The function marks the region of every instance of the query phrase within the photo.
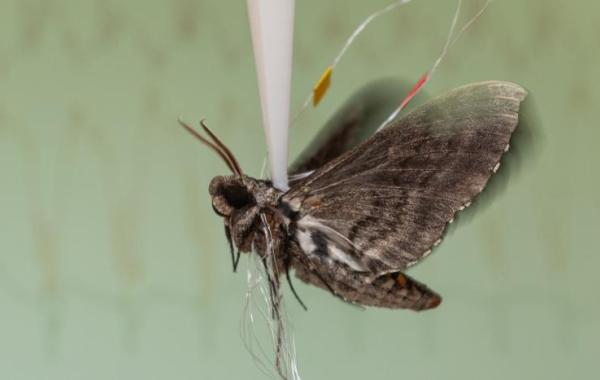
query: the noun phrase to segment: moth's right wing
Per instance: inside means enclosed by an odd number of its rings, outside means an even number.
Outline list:
[[[331,161],[311,175],[297,182],[282,198],[282,203],[293,217],[296,241],[306,255],[320,255],[357,272],[365,272],[375,276],[400,271],[418,262],[438,244],[447,225],[457,212],[469,204],[475,196],[481,192],[497,168],[518,123],[519,107],[527,92],[521,87],[509,82],[490,81],[467,85],[449,92],[415,109],[355,148]]]
[[[396,79],[385,79],[373,82],[363,87],[348,99],[336,114],[329,120],[312,141],[293,163],[289,169],[290,179],[292,183],[298,178],[302,178],[302,173],[308,173],[323,166],[328,162],[353,148],[374,134],[377,129],[398,106],[411,89],[410,83]],[[409,107],[419,103],[426,97],[422,92],[412,100]]]

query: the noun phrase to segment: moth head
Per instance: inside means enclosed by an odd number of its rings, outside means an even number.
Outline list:
[[[259,229],[261,211],[272,198],[268,195],[272,193],[267,183],[245,176],[230,175],[232,176],[218,176],[213,178],[210,183],[209,188],[213,209],[217,215],[223,217],[228,240],[232,241],[239,250],[243,252],[251,251],[256,233]]]
[[[244,177],[232,176],[217,176],[212,179],[209,186],[209,193],[212,199],[212,206],[216,214],[226,218],[231,217],[235,212],[239,213],[246,209],[256,206],[256,201],[251,189],[246,182]]]
[[[206,138],[193,128],[180,120],[180,124],[192,135],[219,155],[233,175],[215,177],[210,181],[209,190],[214,211],[224,219],[226,235],[229,241],[235,243],[239,250],[246,252],[251,250],[257,220],[261,210],[272,197],[266,195],[272,195],[272,187],[263,181],[258,181],[243,174],[238,162],[231,152],[208,128],[201,120],[200,125],[208,137]],[[235,268],[237,260],[233,262]]]

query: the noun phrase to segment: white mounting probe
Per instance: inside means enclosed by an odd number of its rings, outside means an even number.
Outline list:
[[[294,0],[247,0],[260,96],[263,119],[263,124],[267,144],[271,178],[275,187],[283,191],[288,189],[287,166],[288,162],[288,132],[290,121],[290,104],[293,36],[294,14]]]

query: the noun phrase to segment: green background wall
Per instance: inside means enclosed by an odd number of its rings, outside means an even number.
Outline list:
[[[265,151],[245,1],[190,0],[150,1],[0,0],[0,379],[264,379],[241,343],[239,328],[246,286],[245,269],[233,276],[221,223],[213,214],[206,191],[209,180],[226,169],[216,156],[192,140],[175,124],[178,115],[191,122],[205,116],[209,124],[234,150],[248,173],[258,175]],[[403,311],[361,310],[342,304],[325,292],[297,283],[310,312],[303,312],[295,302],[288,302],[288,314],[294,326],[302,379],[592,379],[598,376],[600,317],[598,234],[600,224],[598,103],[600,99],[600,6],[594,1],[538,1],[498,0],[455,46],[426,89],[431,95],[476,80],[501,79],[518,82],[528,88],[538,114],[537,155],[526,160],[506,190],[469,222],[458,227],[431,258],[410,272],[445,296],[438,310],[419,314]],[[348,95],[373,78],[392,76],[414,81],[431,65],[443,45],[456,2],[417,0],[371,26],[351,49],[334,74],[333,87],[321,106],[291,136],[291,155],[297,154]],[[388,1],[298,0],[297,5],[292,109],[296,108],[356,25]],[[467,0],[463,15],[475,13],[479,3]]]

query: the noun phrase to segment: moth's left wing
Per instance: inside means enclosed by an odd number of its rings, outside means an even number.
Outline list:
[[[519,106],[527,92],[517,84],[495,81],[472,84],[453,90],[413,110],[350,151],[336,158],[309,176],[295,183],[282,199],[282,204],[293,217],[296,238],[304,254],[325,256],[358,272],[367,272],[376,276],[405,269],[426,256],[440,241],[445,228],[458,211],[469,205],[473,198],[482,191],[491,175],[497,170],[503,153],[508,149],[511,136],[518,123]]]

